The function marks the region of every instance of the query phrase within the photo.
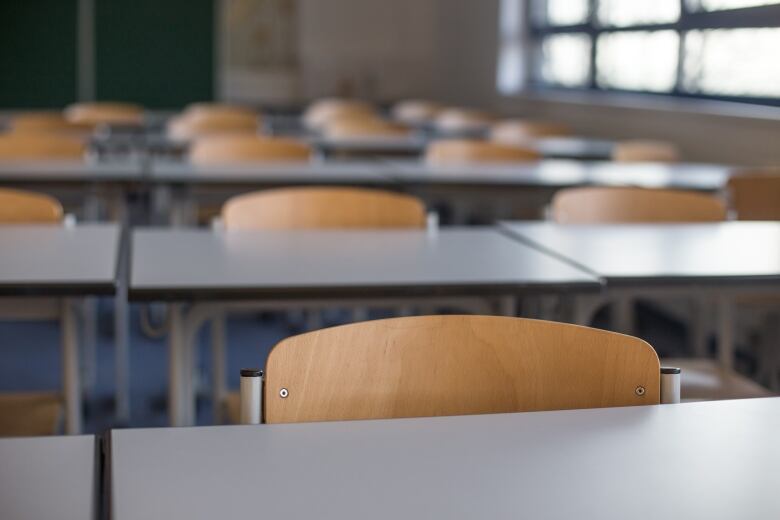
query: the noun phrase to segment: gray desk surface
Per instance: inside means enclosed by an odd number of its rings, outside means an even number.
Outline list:
[[[780,442],[780,398],[572,411],[418,419],[274,425],[126,430],[111,431],[113,519],[121,520],[147,518],[186,520],[236,517],[339,520],[456,519],[518,519],[648,520],[687,518],[718,520],[780,518]]]
[[[79,224],[72,227],[56,225],[0,225],[0,295],[45,295],[114,294],[117,277],[117,267],[120,251],[120,227],[115,224]]]
[[[502,228],[510,235],[541,249],[555,254],[605,279],[608,286],[627,284],[712,283],[716,284],[780,282],[780,222],[735,222],[692,224],[561,225],[549,222],[509,222],[501,222]]]
[[[184,161],[157,160],[152,162],[150,179],[154,182],[219,184],[388,184],[392,182],[390,178],[382,174],[382,164],[375,161],[315,161],[308,163],[281,163],[275,164],[261,163],[253,165],[196,166]]]
[[[70,520],[87,520],[96,518],[97,506],[96,438],[91,435],[78,436],[23,438],[0,438],[0,517],[6,520],[34,520],[47,519]]]
[[[605,160],[611,157],[613,148],[615,143],[613,141],[572,136],[573,137],[558,137],[542,138],[535,141],[535,148],[544,156],[550,158],[561,158],[587,160]]]
[[[0,161],[0,183],[19,183],[64,182],[110,182],[141,181],[143,176],[143,168],[140,160],[106,162],[88,161]]]
[[[338,138],[316,137],[307,139],[312,145],[324,150],[331,152],[375,152],[380,154],[384,152],[389,153],[418,154],[422,153],[425,149],[426,145],[426,139],[422,136],[380,137],[348,138]]]
[[[694,164],[668,164],[593,162],[566,160],[548,160],[526,163],[505,163],[433,166],[418,160],[388,160],[392,176],[401,183],[483,186],[499,185],[503,186],[564,187],[591,185],[616,186],[635,186],[653,188],[681,188],[708,191],[718,190],[725,184],[731,171],[730,167],[718,165]]]
[[[281,231],[137,230],[133,233],[130,290],[131,299],[165,299],[289,297],[388,296],[488,293],[507,294],[521,290],[598,289],[596,279],[573,267],[502,235],[496,228],[442,228],[433,235],[424,230],[318,231]]]

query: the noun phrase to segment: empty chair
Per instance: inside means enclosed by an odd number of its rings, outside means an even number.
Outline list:
[[[90,125],[79,124],[69,121],[59,112],[42,112],[29,112],[16,115],[10,120],[10,131],[16,133],[52,133],[75,134],[88,134],[92,129]]]
[[[470,134],[485,131],[495,122],[495,118],[491,115],[485,112],[473,109],[459,108],[446,108],[439,111],[434,121],[434,125],[437,131],[443,134],[451,134],[455,135],[464,134]]]
[[[386,121],[378,118],[366,117],[360,117],[356,118],[343,118],[334,120],[326,124],[324,128],[324,135],[332,139],[386,138],[398,138],[407,137],[411,135],[410,129],[402,125]]]
[[[293,139],[273,137],[265,137],[253,135],[232,135],[228,134],[197,139],[190,148],[189,159],[193,164],[236,164],[256,162],[304,162],[310,159],[312,153],[310,147],[306,144]]]
[[[537,138],[566,136],[571,135],[571,128],[564,124],[546,121],[537,121],[518,119],[511,119],[498,122],[492,126],[489,137],[491,141],[512,145],[521,145],[531,143]]]
[[[433,165],[465,164],[472,163],[503,162],[524,162],[537,160],[541,157],[537,151],[530,149],[516,146],[512,146],[484,141],[456,139],[432,141],[426,148],[425,157],[426,162]]]
[[[63,209],[59,201],[48,195],[16,189],[0,188],[0,224],[16,224],[27,223],[31,224],[50,223],[59,223],[63,217]]]
[[[266,190],[237,196],[227,201],[222,208],[222,220],[226,229],[318,229],[327,228],[336,229],[359,228],[421,228],[425,226],[426,216],[424,204],[417,197],[385,191],[357,188],[313,187],[301,187]]]
[[[376,117],[376,110],[374,106],[367,102],[361,100],[351,99],[328,98],[316,101],[308,107],[303,116],[304,125],[308,128],[314,130],[320,130],[329,122],[337,118],[352,117]]]
[[[569,324],[509,317],[450,315],[395,318],[351,324],[303,334],[283,340],[273,348],[266,362],[264,393],[264,422],[275,423],[483,414],[658,404],[661,400],[659,360],[653,347],[638,338]]]
[[[424,100],[414,99],[397,102],[392,109],[392,116],[395,120],[408,125],[421,125],[429,123],[433,121],[443,108],[439,103]]]
[[[651,189],[624,187],[585,187],[560,190],[554,195],[552,203],[552,216],[556,222],[566,224],[619,223],[674,222],[704,222],[723,221],[726,216],[725,206],[720,200],[712,196],[687,191]]]
[[[64,135],[55,133],[13,133],[0,134],[0,160],[5,161],[63,160],[83,160],[86,148],[82,141],[73,136]]]
[[[138,105],[128,103],[112,102],[82,102],[69,105],[64,111],[65,117],[70,121],[75,123],[91,125],[109,124],[116,125],[138,125],[142,123],[143,117],[143,108]]]
[[[167,125],[167,135],[173,139],[186,141],[205,136],[220,134],[256,134],[260,120],[258,116],[254,111],[241,107],[229,105],[202,103],[198,103],[189,106],[181,115],[170,119]]]
[[[727,185],[727,193],[731,209],[735,212],[737,220],[780,220],[780,168],[761,172],[749,173],[731,177]]]
[[[678,148],[669,142],[650,140],[631,140],[617,143],[614,147],[612,154],[612,160],[619,162],[676,162],[680,160],[680,154]]]

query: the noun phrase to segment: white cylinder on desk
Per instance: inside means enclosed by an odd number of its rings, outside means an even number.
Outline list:
[[[242,369],[240,375],[240,424],[260,424],[261,420],[261,393],[262,371],[258,369]]]

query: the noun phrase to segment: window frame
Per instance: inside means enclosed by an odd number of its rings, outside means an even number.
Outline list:
[[[729,96],[687,92],[681,89],[683,74],[685,36],[688,31],[715,29],[780,28],[780,4],[713,11],[699,11],[691,8],[689,0],[680,0],[680,19],[672,23],[661,23],[639,24],[627,26],[603,26],[598,23],[597,16],[598,0],[588,0],[589,7],[586,23],[557,26],[539,23],[534,0],[529,0],[525,3],[527,28],[534,55],[545,37],[558,34],[586,34],[591,38],[591,42],[588,84],[582,87],[572,87],[546,83],[538,77],[535,71],[527,75],[531,89],[535,91],[547,90],[577,92],[611,92],[650,96],[657,96],[728,101],[763,105],[780,106],[780,97]],[[628,90],[603,87],[597,84],[597,70],[598,36],[608,33],[644,31],[656,32],[663,30],[673,30],[679,34],[678,62],[675,83],[673,89],[667,92],[652,92],[640,90]],[[539,55],[535,55],[528,62],[534,66],[538,63]]]

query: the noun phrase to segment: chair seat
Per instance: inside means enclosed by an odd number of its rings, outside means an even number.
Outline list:
[[[0,436],[30,436],[53,435],[59,432],[63,414],[62,402],[58,394],[50,393],[0,393]]]
[[[715,360],[703,359],[687,359],[667,358],[662,360],[662,365],[681,368],[681,401],[700,401],[750,398],[767,397],[775,395],[762,386],[748,378],[733,371],[723,371]]]

